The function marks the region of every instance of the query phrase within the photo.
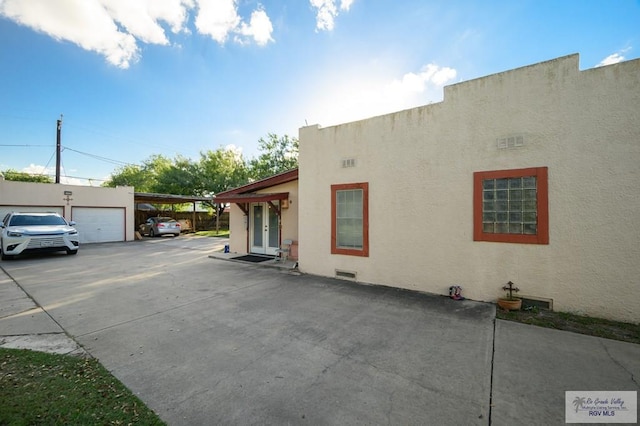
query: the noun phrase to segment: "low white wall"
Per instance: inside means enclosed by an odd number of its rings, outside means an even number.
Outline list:
[[[300,129],[299,185],[300,197],[300,267],[303,272],[333,277],[337,268],[357,272],[357,280],[446,295],[450,285],[462,285],[464,297],[491,302],[503,293],[500,288],[511,279],[525,295],[553,299],[555,309],[640,323],[640,223],[637,219],[640,205],[640,59],[579,72],[578,55],[574,55],[446,87],[443,102],[356,122],[325,128],[310,126]],[[473,172],[523,168],[549,167],[549,245],[478,242],[473,241]],[[331,214],[331,184],[369,182],[369,258],[330,254]],[[523,136],[524,146],[498,150],[497,139],[516,135]],[[356,158],[356,167],[342,168],[342,159]]]

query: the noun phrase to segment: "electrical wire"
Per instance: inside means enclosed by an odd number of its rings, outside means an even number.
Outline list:
[[[47,168],[49,165],[49,164],[53,158],[56,154],[55,149],[54,152],[51,156],[46,164],[43,168],[39,175],[42,176],[44,176]]]
[[[127,143],[156,149],[160,147],[170,150],[176,154],[184,152],[184,147],[176,147],[171,145],[161,144],[157,142],[150,143],[139,140],[112,134],[108,131],[93,123],[89,123],[93,128],[77,124],[76,122],[67,119],[65,122],[65,126],[77,129],[86,132],[102,136],[114,140],[126,141]],[[194,155],[198,152],[193,151]]]
[[[110,180],[108,179],[92,178],[76,176],[72,176],[64,174],[63,176],[67,178],[80,179],[90,181],[97,181],[106,182]],[[55,177],[55,174],[48,174],[45,176],[54,177]]]
[[[116,165],[121,166],[133,165],[135,164],[125,162],[104,157],[93,154],[88,153],[73,149],[66,146],[62,149],[67,150],[99,160]]]
[[[22,144],[0,144],[0,147],[49,147],[53,146],[51,144],[45,145],[40,145]]]

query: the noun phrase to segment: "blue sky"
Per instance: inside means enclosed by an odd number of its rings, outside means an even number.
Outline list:
[[[640,57],[640,1],[634,0],[469,1],[383,0],[89,0],[0,0],[0,170],[11,169],[53,175],[55,164],[56,120],[63,114],[62,145],[63,183],[100,185],[120,164],[139,164],[155,153],[172,158],[179,155],[197,160],[200,152],[229,146],[241,150],[246,159],[257,155],[257,140],[269,133],[296,135],[304,123],[328,126],[440,101],[443,86],[579,52],[581,70]]]

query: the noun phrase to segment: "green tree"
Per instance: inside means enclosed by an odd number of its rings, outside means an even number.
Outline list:
[[[152,155],[149,159],[145,160],[142,165],[129,165],[116,169],[109,180],[102,185],[109,187],[124,186],[133,186],[137,192],[160,192],[156,190],[163,185],[158,183],[163,174],[172,167],[173,161],[161,155]]]
[[[101,185],[106,187],[129,186],[133,186],[137,192],[148,192],[147,188],[150,181],[147,171],[142,166],[136,165],[128,165],[116,169],[111,175],[109,180]]]
[[[287,135],[281,136],[271,133],[265,138],[260,138],[258,142],[260,155],[247,163],[239,151],[222,147],[212,151],[201,152],[199,161],[195,162],[189,159],[179,156],[172,160],[161,155],[152,155],[140,165],[128,165],[117,169],[103,186],[111,187],[120,186],[133,186],[136,192],[144,192],[209,197],[215,194],[243,185],[250,181],[261,179],[298,167],[298,140]],[[224,210],[224,204],[209,203],[219,217]]]
[[[21,172],[11,169],[7,169],[7,170],[0,172],[8,182],[9,181],[33,182],[40,183],[53,183],[53,180],[49,176],[45,175],[38,175]]]
[[[158,193],[181,195],[200,195],[202,191],[202,183],[199,174],[199,169],[198,164],[184,157],[178,156],[168,167],[162,168],[155,178],[155,183],[153,188],[153,192]]]
[[[201,154],[199,165],[199,174],[201,181],[201,192],[197,195],[208,196],[234,188],[247,183],[249,176],[246,163],[242,155],[239,151],[231,149],[220,148],[215,151],[208,151]],[[224,204],[211,203],[211,207],[215,209],[217,218],[223,213],[225,206]]]
[[[298,139],[287,135],[280,137],[277,134],[269,133],[266,138],[260,138],[258,142],[258,147],[261,154],[249,162],[249,176],[254,180],[259,180],[298,167],[298,161],[299,143]]]

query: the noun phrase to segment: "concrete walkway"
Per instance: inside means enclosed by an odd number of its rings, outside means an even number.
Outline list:
[[[494,305],[467,301],[458,302],[442,297],[298,274],[289,270],[215,259],[226,241],[208,238],[182,237],[85,246],[77,256],[49,255],[0,263],[0,346],[55,350],[61,353],[81,353],[85,350],[98,360],[171,425],[230,424],[290,424],[499,425],[564,423],[564,392],[568,390],[638,390],[640,373],[640,346],[620,342],[495,320]],[[60,339],[56,344],[45,343],[47,339]]]

